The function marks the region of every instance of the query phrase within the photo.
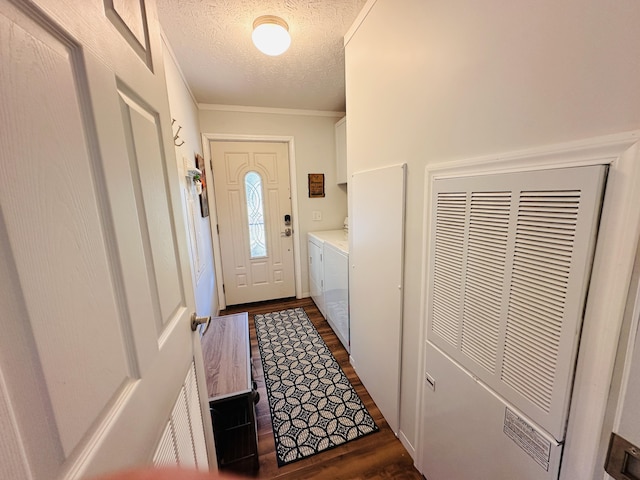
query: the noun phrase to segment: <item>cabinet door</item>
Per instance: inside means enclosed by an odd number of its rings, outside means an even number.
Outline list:
[[[335,125],[336,162],[336,180],[337,184],[347,184],[347,156],[346,129],[346,116],[339,121]]]
[[[323,316],[326,317],[323,290],[323,280],[324,274],[322,252],[322,247],[310,239],[308,242],[309,266],[309,272],[310,294]]]
[[[326,317],[329,324],[336,334],[347,351],[350,352],[349,341],[349,316],[348,293],[348,256],[326,242],[324,248],[324,256],[323,260],[324,266],[324,297],[326,308]]]

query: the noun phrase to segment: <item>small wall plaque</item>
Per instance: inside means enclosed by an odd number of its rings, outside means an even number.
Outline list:
[[[324,174],[312,173],[308,175],[308,180],[309,198],[321,198],[325,197],[324,182]]]

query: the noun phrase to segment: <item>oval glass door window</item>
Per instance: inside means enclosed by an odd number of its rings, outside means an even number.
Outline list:
[[[253,259],[267,256],[267,251],[265,239],[264,210],[262,184],[262,180],[259,174],[254,171],[246,173],[245,180],[245,186],[249,236],[250,256]]]

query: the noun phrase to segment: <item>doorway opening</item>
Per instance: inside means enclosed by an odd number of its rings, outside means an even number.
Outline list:
[[[294,295],[297,299],[302,296],[301,266],[297,190],[294,137],[288,136],[216,134],[204,133],[203,138],[204,153],[212,172],[214,181],[208,182],[209,196],[213,203],[211,224],[213,243],[215,271],[220,310],[225,309],[227,305],[263,300]],[[241,149],[227,155],[226,163],[235,165],[232,177],[241,179],[239,190],[226,190],[226,199],[232,199],[225,213],[221,209],[216,189],[226,189],[221,185],[231,176],[222,174],[214,161],[213,148],[223,143],[229,146],[244,144],[247,148],[261,144],[282,145],[288,158],[287,174],[288,178],[287,193],[291,209],[287,212],[281,209],[284,197],[268,187],[269,164],[275,164],[275,158],[270,152],[260,152],[257,159]],[[265,224],[271,223],[271,233],[265,232],[266,249],[276,246],[280,249],[264,251],[268,255],[258,256],[251,254],[249,232],[261,230],[249,218],[246,205],[246,176],[251,171],[265,175],[259,183],[260,188],[254,191],[259,191],[264,203]],[[243,236],[242,240],[247,246],[249,261],[243,261],[237,257],[238,252],[229,251],[229,241],[223,238],[221,221],[226,222],[229,229],[232,222],[236,224],[236,240]],[[288,260],[279,256],[284,245],[285,253],[288,247],[292,256],[289,274],[279,262]],[[240,286],[241,295],[229,294],[229,280],[225,281],[225,259],[232,261],[226,268],[227,278],[232,277],[233,288]],[[258,297],[244,296],[252,284],[259,290],[263,290]],[[293,289],[287,291],[284,275],[292,275]],[[263,260],[271,254],[275,254],[276,267]],[[278,286],[268,286],[267,280]],[[237,209],[233,215],[229,207]],[[230,273],[239,264],[240,269]],[[281,169],[280,176],[285,176]],[[242,177],[237,177],[242,170]],[[239,252],[245,251],[240,247]],[[289,291],[293,293],[280,293]]]

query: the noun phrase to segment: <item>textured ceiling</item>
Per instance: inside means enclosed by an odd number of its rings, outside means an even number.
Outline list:
[[[199,103],[284,108],[335,111],[345,111],[344,57],[343,38],[367,0],[157,0],[160,22],[190,88]],[[251,41],[252,23],[260,15],[278,15],[288,23],[292,41],[290,49],[279,57],[270,57],[258,51]]]

